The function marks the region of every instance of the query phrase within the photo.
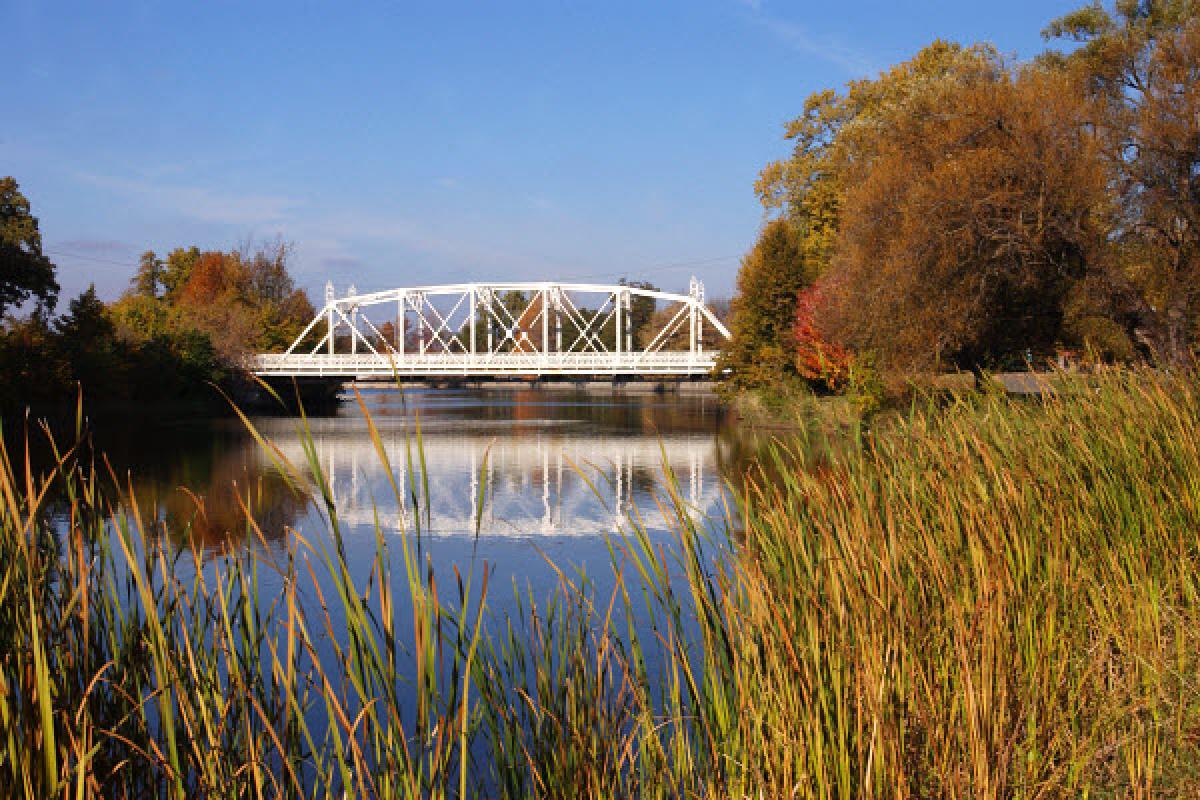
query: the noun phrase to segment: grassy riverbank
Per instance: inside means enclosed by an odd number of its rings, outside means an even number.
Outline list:
[[[130,497],[104,500],[104,470],[64,453],[55,477],[27,476],[20,455],[9,454],[0,486],[0,778],[18,796],[411,796],[487,794],[497,796],[1023,797],[1179,795],[1200,790],[1200,572],[1200,388],[1189,380],[1120,372],[1037,401],[972,395],[938,407],[918,407],[850,447],[813,437],[765,456],[772,478],[735,485],[736,510],[698,530],[666,475],[661,495],[675,522],[676,554],[661,554],[633,518],[612,552],[620,591],[603,597],[566,575],[555,602],[526,600],[514,619],[488,618],[486,579],[426,563],[414,537],[379,537],[373,579],[357,586],[349,574],[333,510],[327,531],[296,536],[287,563],[268,564],[245,553],[212,561],[200,576],[178,568]],[[280,465],[299,491],[330,496],[316,464]],[[45,498],[54,481],[69,535],[52,535]],[[705,536],[730,545],[739,555],[713,564]],[[250,520],[257,500],[253,486],[241,488]],[[638,637],[634,623],[652,620],[657,635]],[[423,486],[393,488],[422,503]],[[405,457],[420,461],[419,438]]]

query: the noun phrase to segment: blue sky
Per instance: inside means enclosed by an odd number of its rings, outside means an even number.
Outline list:
[[[852,0],[835,3],[736,2],[534,3],[66,3],[0,0],[7,72],[0,84],[0,174],[14,174],[33,205],[67,297],[94,282],[106,298],[123,290],[140,252],[186,245],[226,249],[249,237],[285,237],[296,245],[295,275],[317,297],[326,279],[363,290],[457,280],[647,278],[668,289],[681,288],[695,272],[717,297],[731,292],[739,256],[751,243],[764,217],[751,187],[761,166],[789,152],[781,130],[811,92],[875,73],[938,37],[962,42],[989,41],[1011,56],[1026,58],[1044,48],[1038,32],[1050,19],[1081,4],[1081,0],[904,3]]]

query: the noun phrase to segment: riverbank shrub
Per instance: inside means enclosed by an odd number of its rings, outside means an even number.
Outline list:
[[[165,326],[145,333],[132,334],[122,320],[89,289],[70,302],[67,312],[52,322],[40,311],[22,319],[10,319],[0,331],[0,363],[6,378],[0,385],[0,411],[10,422],[32,408],[38,413],[72,411],[81,391],[89,401],[89,407],[98,410],[127,409],[131,404],[141,407],[144,413],[183,408],[212,412],[220,410],[216,404],[220,397],[211,385],[225,383],[229,370],[220,360],[208,337],[194,328]]]
[[[527,597],[506,620],[488,617],[486,572],[454,574],[425,560],[418,536],[377,537],[375,561],[365,584],[351,579],[335,509],[318,463],[290,465],[264,442],[281,475],[328,510],[328,531],[294,533],[282,562],[263,560],[254,486],[243,487],[245,552],[172,553],[152,511],[106,489],[103,475],[66,450],[53,474],[27,480],[6,454],[0,476],[0,781],[17,797],[87,796],[330,797],[348,796],[959,798],[1189,796],[1200,790],[1200,569],[1200,387],[1192,375],[1116,372],[1056,383],[1055,392],[1029,401],[969,392],[944,405],[919,404],[848,446],[827,447],[814,438],[771,447],[732,489],[736,508],[726,520],[697,520],[666,470],[659,494],[674,526],[674,548],[658,548],[633,513],[612,545],[615,592],[597,597],[584,578],[565,572],[553,597]],[[391,488],[415,502],[424,496],[417,483]],[[188,557],[206,561],[200,572],[182,568]],[[419,434],[404,458],[419,459]],[[390,457],[371,428],[381,460]],[[411,633],[400,642],[400,614]],[[654,635],[636,633],[650,619]]]
[[[737,277],[737,294],[731,305],[729,323],[731,339],[724,344],[714,372],[722,378],[722,389],[727,395],[739,390],[773,388],[798,380],[792,339],[799,293],[812,283],[812,272],[801,248],[799,234],[787,220],[774,220],[766,226],[752,249],[743,260]]]

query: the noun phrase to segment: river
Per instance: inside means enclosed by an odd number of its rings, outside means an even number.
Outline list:
[[[326,478],[353,575],[365,582],[375,555],[378,530],[396,553],[396,537],[420,537],[422,550],[441,575],[489,569],[493,590],[488,603],[491,614],[502,615],[514,596],[510,586],[534,597],[548,595],[562,570],[571,576],[586,572],[600,592],[611,583],[610,537],[628,530],[630,513],[636,514],[652,541],[669,545],[670,525],[661,507],[668,468],[693,519],[714,530],[724,530],[726,477],[720,466],[722,420],[716,397],[697,394],[584,394],[530,390],[367,390],[345,397],[334,413],[305,420],[283,416],[251,416],[250,423],[276,450],[264,448],[238,419],[182,421],[166,427],[107,421],[97,426],[98,444],[131,487],[144,518],[154,518],[182,552],[198,552],[203,560],[251,546],[282,558],[297,538],[328,545],[331,521],[317,492],[294,492],[283,478],[279,460],[286,459],[309,482],[314,462]],[[369,432],[368,414],[388,455],[397,493]],[[248,531],[241,505],[248,502],[263,536]]]

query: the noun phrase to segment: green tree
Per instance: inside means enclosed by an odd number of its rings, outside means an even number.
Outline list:
[[[161,281],[165,296],[171,298],[186,285],[197,262],[200,258],[201,252],[198,247],[194,246],[190,248],[177,248],[168,254],[161,277]]]
[[[38,221],[31,213],[29,202],[19,190],[17,182],[11,177],[0,178],[0,313],[33,297],[41,305],[52,308],[56,302],[59,286],[55,278],[55,266],[43,253]]]
[[[733,300],[729,325],[732,337],[723,350],[715,369],[728,386],[745,389],[775,385],[796,374],[792,356],[792,331],[796,314],[798,292],[813,282],[814,268],[805,257],[801,237],[788,219],[775,219],[765,226],[751,251],[744,258],[737,278],[737,293]]]
[[[494,299],[492,314],[481,310],[476,312],[475,325],[475,347],[478,352],[487,350],[488,334],[490,327],[494,347],[506,352],[531,347],[524,342],[523,334],[528,335],[536,348],[541,346],[540,332],[532,329],[532,321],[539,316],[541,306],[537,295],[526,296],[523,291],[510,290],[499,294]],[[441,334],[443,339],[459,343],[450,345],[457,349],[461,343],[464,350],[470,346],[469,320],[455,333],[445,331]],[[511,331],[515,336],[508,338]]]
[[[131,282],[131,289],[138,295],[150,298],[157,298],[162,288],[165,269],[164,262],[156,256],[154,252],[148,250],[141,255],[138,268]]]
[[[99,298],[93,285],[70,302],[68,312],[55,322],[55,330],[60,340],[60,346],[68,361],[72,377],[83,386],[86,395],[112,401],[114,391],[125,392],[126,385],[122,375],[127,363],[115,337],[115,326],[104,303]]]
[[[0,382],[0,411],[21,410],[28,405],[57,401],[69,397],[71,393],[70,368],[59,346],[59,340],[51,326],[44,309],[35,309],[27,318],[10,319],[0,334],[0,367],[3,371],[3,378]]]

